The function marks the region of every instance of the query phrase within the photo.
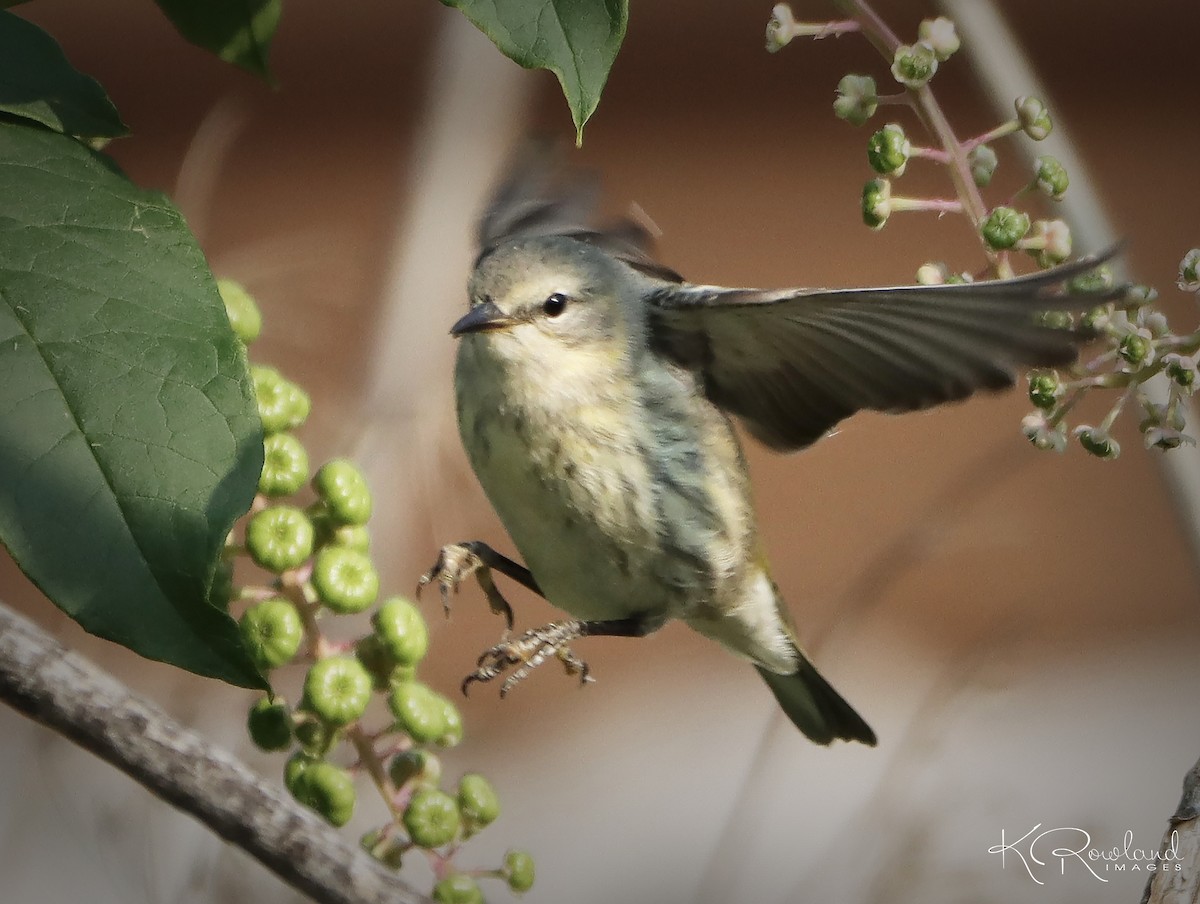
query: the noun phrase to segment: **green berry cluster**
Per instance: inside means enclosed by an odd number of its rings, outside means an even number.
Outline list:
[[[838,82],[834,114],[857,126],[868,122],[884,104],[907,108],[935,141],[935,146],[918,146],[897,121],[885,124],[867,139],[867,162],[877,175],[862,188],[861,213],[866,226],[881,230],[895,212],[920,210],[962,214],[970,221],[988,261],[987,274],[999,278],[1013,277],[1012,252],[1025,253],[1039,268],[1048,269],[1065,262],[1072,254],[1072,231],[1061,218],[1038,218],[1023,208],[1032,200],[1043,206],[1062,199],[1071,181],[1061,162],[1049,155],[1037,157],[1033,170],[1002,202],[989,206],[980,190],[991,186],[1000,160],[993,145],[1004,137],[1020,133],[1037,142],[1047,138],[1054,126],[1044,101],[1027,95],[1014,100],[1012,117],[981,134],[963,141],[956,137],[930,85],[939,68],[961,47],[954,23],[945,16],[921,21],[915,43],[903,44],[864,1],[854,3],[855,16],[846,22],[796,23],[787,4],[775,6],[767,31],[768,50],[778,51],[795,37],[861,31],[887,58],[898,92],[880,95],[873,76],[848,74]],[[1022,431],[1039,448],[1063,451],[1067,444],[1066,415],[1090,389],[1114,389],[1121,394],[1099,426],[1081,425],[1073,431],[1083,449],[1102,459],[1116,458],[1121,448],[1109,433],[1116,418],[1131,398],[1144,413],[1138,424],[1146,446],[1168,449],[1193,441],[1184,433],[1185,397],[1192,392],[1200,333],[1176,334],[1154,305],[1154,292],[1133,286],[1122,300],[1094,310],[1079,320],[1059,311],[1044,315],[1047,325],[1093,333],[1107,348],[1091,361],[1068,374],[1037,372],[1030,375],[1030,398],[1038,409],[1023,420]],[[945,166],[956,193],[954,198],[902,197],[892,183],[903,175],[914,157]],[[973,280],[973,274],[954,271],[943,263],[931,261],[918,268],[917,282],[928,285]],[[1185,291],[1200,292],[1200,250],[1192,250],[1181,263],[1178,285]],[[1075,293],[1114,288],[1113,275],[1105,267],[1067,287]],[[1146,381],[1161,373],[1169,379],[1167,397],[1147,391]]]
[[[1005,251],[1026,251],[1043,268],[1065,261],[1071,252],[1070,231],[1061,219],[1036,220],[1011,206],[1018,196],[1035,191],[1058,201],[1067,188],[1068,176],[1059,162],[1050,156],[1040,157],[1035,171],[1014,197],[997,206],[987,207],[978,190],[991,184],[999,162],[992,142],[1018,131],[1039,142],[1052,132],[1052,122],[1044,103],[1036,97],[1020,97],[1014,104],[1014,117],[979,136],[965,140],[955,138],[928,86],[940,67],[958,51],[961,43],[954,22],[945,16],[921,21],[915,42],[904,45],[869,11],[847,22],[825,23],[825,29],[796,24],[786,3],[774,8],[768,28],[768,49],[777,50],[796,35],[822,36],[835,26],[838,31],[862,31],[880,47],[889,49],[890,73],[900,91],[880,96],[873,76],[849,73],[839,82],[834,103],[835,115],[857,126],[870,120],[882,104],[908,108],[940,145],[927,148],[914,143],[900,123],[887,123],[868,138],[867,162],[878,175],[865,185],[862,196],[862,217],[870,229],[882,229],[894,212],[919,210],[962,213],[972,221],[997,276],[1012,275]],[[920,157],[948,167],[959,198],[947,199],[904,197],[893,191],[892,180],[903,176],[911,159]]]
[[[254,365],[251,371],[264,432],[265,460],[255,502],[240,534],[231,534],[212,595],[215,605],[245,604],[238,623],[245,646],[263,673],[295,664],[304,667],[296,706],[279,694],[261,698],[249,708],[248,731],[255,744],[264,750],[290,754],[284,767],[284,784],[295,798],[337,827],[353,818],[357,800],[355,775],[368,774],[386,805],[391,819],[363,835],[362,845],[379,860],[396,868],[410,850],[429,858],[437,878],[432,897],[439,902],[482,902],[478,877],[496,877],[519,893],[533,886],[533,861],[527,853],[511,850],[500,868],[461,870],[455,864],[460,844],[492,823],[501,813],[495,789],[481,774],[464,774],[453,791],[443,790],[441,765],[435,750],[455,746],[464,738],[461,713],[451,701],[419,680],[417,672],[430,644],[426,622],[412,601],[396,595],[380,601],[380,580],[369,552],[372,497],[362,472],[350,460],[334,459],[310,474],[308,454],[293,431],[303,425],[311,409],[308,394],[273,368]],[[224,280],[218,284],[236,334],[247,344],[258,336],[262,323],[257,304],[241,286]],[[327,619],[371,611],[369,633],[347,642],[331,640],[321,626]],[[255,577],[234,588],[234,559],[240,556],[258,568]],[[387,701],[378,716],[371,714],[373,700]]]
[[[1185,400],[1194,392],[1200,351],[1200,329],[1187,334],[1174,333],[1165,315],[1153,306],[1158,294],[1145,286],[1133,286],[1121,301],[1096,307],[1080,317],[1076,328],[1098,335],[1107,349],[1086,365],[1064,375],[1054,371],[1035,371],[1029,375],[1029,397],[1036,409],[1022,420],[1022,430],[1032,443],[1042,449],[1062,451],[1067,447],[1069,430],[1086,452],[1105,461],[1117,458],[1121,447],[1111,434],[1114,423],[1127,406],[1141,411],[1138,425],[1145,447],[1169,450],[1196,441],[1186,433]],[[1095,389],[1118,390],[1119,396],[1098,425],[1082,424],[1070,430],[1067,417],[1088,392]],[[1191,249],[1181,261],[1177,286],[1200,297],[1199,249]],[[1088,279],[1075,281],[1068,288],[1082,293],[1112,286],[1112,275],[1103,268]],[[1152,395],[1148,382],[1155,377],[1166,379],[1166,396]]]

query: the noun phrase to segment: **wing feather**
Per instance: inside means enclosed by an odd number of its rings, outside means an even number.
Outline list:
[[[1063,296],[1053,291],[1067,279],[1091,269],[1111,256],[1111,252],[1051,270],[1010,280],[952,285],[850,290],[808,290],[764,291],[684,284],[663,286],[650,295],[652,336],[659,350],[702,374],[707,395],[716,404],[743,420],[750,432],[773,448],[790,451],[809,445],[847,416],[864,409],[892,412],[920,409],[1013,385],[1018,366],[1060,366],[1075,360],[1079,343],[1088,337],[1074,331],[1052,328],[1039,321],[1036,313],[1051,308],[1087,308],[1120,295],[1123,286],[1099,295]]]
[[[599,194],[599,182],[594,176],[567,169],[562,147],[550,141],[531,139],[518,148],[505,172],[505,176],[493,193],[477,227],[477,264],[503,242],[542,236],[564,236],[599,247],[641,272],[669,282],[682,282],[682,276],[657,261],[652,256],[654,238],[645,225],[627,217],[597,225],[596,210]]]

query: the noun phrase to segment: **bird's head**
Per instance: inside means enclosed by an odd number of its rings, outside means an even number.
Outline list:
[[[451,334],[467,343],[485,343],[490,352],[511,366],[568,374],[582,367],[613,366],[640,343],[642,310],[637,297],[637,274],[595,245],[564,236],[541,236],[507,241],[483,253],[469,283],[470,310],[451,327]]]

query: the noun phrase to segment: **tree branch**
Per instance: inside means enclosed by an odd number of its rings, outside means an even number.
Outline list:
[[[160,798],[197,818],[215,833],[249,853],[293,887],[322,904],[429,904],[420,894],[277,787],[267,783],[232,755],[211,745],[76,653],[72,653],[32,623],[0,603],[0,699],[34,720],[49,727],[123,771]]]
[[[1161,856],[1171,852],[1171,859],[1160,860],[1160,865],[1168,866],[1182,862],[1183,870],[1178,872],[1168,869],[1161,869],[1151,874],[1140,904],[1196,904],[1200,899],[1200,874],[1195,867],[1200,861],[1200,759],[1184,777],[1182,798],[1170,821],[1159,850]]]

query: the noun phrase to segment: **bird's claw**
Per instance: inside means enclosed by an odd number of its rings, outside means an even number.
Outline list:
[[[489,682],[511,670],[501,685],[499,695],[502,699],[535,668],[553,656],[562,662],[567,675],[579,675],[581,685],[594,681],[587,664],[572,652],[567,643],[581,636],[581,623],[576,620],[552,623],[529,631],[514,640],[504,640],[484,652],[477,661],[477,669],[463,680],[461,690],[467,696],[470,684]]]
[[[463,580],[473,574],[483,591],[493,612],[504,617],[509,631],[513,628],[514,616],[510,605],[497,588],[491,574],[491,569],[474,549],[472,543],[456,543],[443,546],[433,567],[419,578],[415,593],[419,597],[423,587],[437,581],[446,618],[450,616],[450,597],[452,592],[457,593]]]

